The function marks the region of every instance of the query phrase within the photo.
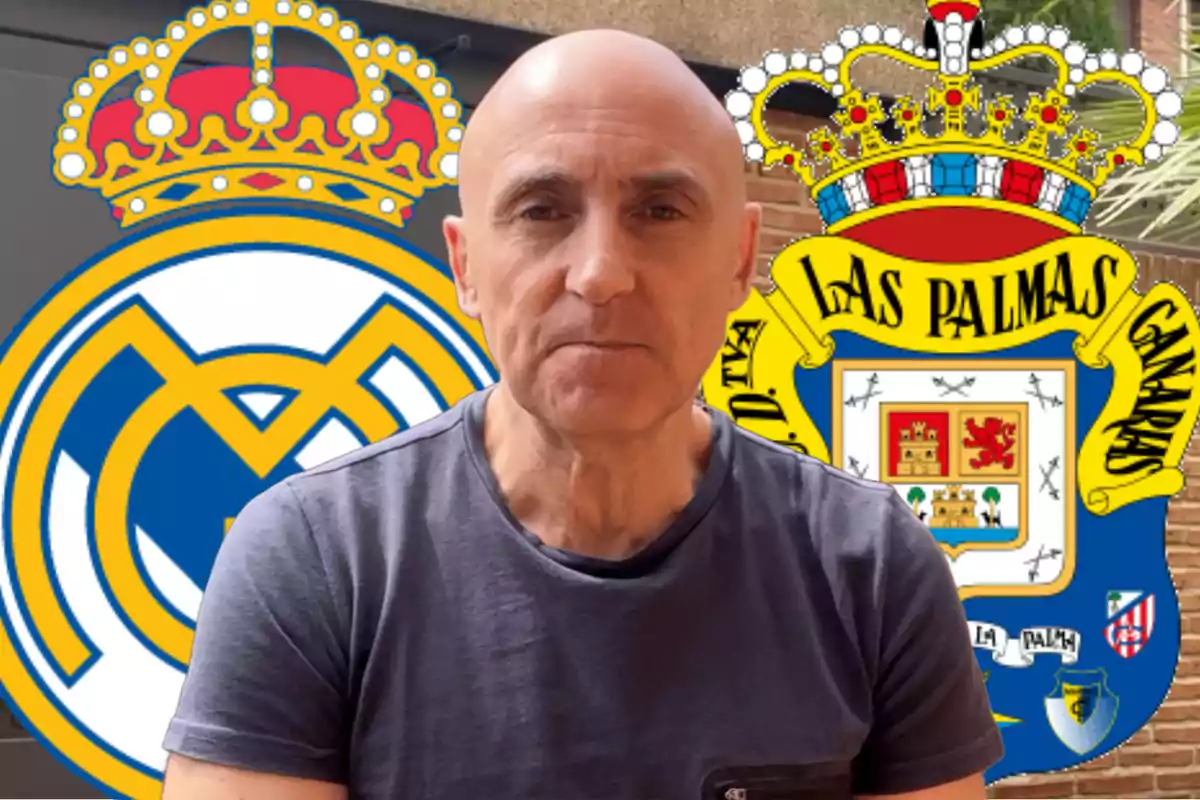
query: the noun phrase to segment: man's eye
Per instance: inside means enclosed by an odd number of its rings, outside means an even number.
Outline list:
[[[522,218],[537,222],[542,222],[557,221],[562,219],[564,215],[555,207],[547,205],[531,205],[522,210],[521,215]]]
[[[656,221],[673,221],[683,217],[682,212],[673,205],[665,204],[652,204],[645,209],[645,215]]]

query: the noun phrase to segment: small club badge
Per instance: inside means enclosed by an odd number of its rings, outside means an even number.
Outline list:
[[[1107,676],[1104,669],[1088,670],[1060,669],[1056,675],[1056,687],[1045,699],[1047,717],[1053,732],[1066,746],[1079,755],[1087,754],[1096,748],[1110,732],[1116,719],[1120,699],[1107,687]]]
[[[1107,600],[1108,622],[1104,630],[1104,638],[1116,653],[1126,659],[1131,659],[1143,650],[1153,633],[1155,620],[1155,595],[1137,591],[1109,591]]]

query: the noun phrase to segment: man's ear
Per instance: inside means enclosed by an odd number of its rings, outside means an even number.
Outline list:
[[[733,289],[731,300],[730,313],[741,307],[749,297],[757,274],[757,264],[762,214],[762,207],[756,203],[746,203],[742,216],[737,269],[734,276]]]
[[[443,232],[455,285],[459,305],[464,314],[473,319],[478,319],[479,315],[476,289],[472,283],[468,267],[467,240],[462,218],[448,215],[443,222]]]

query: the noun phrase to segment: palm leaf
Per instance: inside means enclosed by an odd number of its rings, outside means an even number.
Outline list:
[[[1181,243],[1195,239],[1200,229],[1200,217],[1195,216],[1200,198],[1200,131],[1178,142],[1157,165],[1129,172],[1110,182],[1103,190],[1092,213],[1093,222],[1099,229],[1140,239],[1153,238],[1159,241]]]
[[[1099,193],[1092,214],[1092,223],[1099,231],[1122,238],[1149,239],[1165,244],[1184,245],[1200,245],[1200,91],[1200,85],[1186,78],[1175,82],[1175,89],[1183,97],[1183,111],[1175,120],[1180,129],[1180,140],[1168,150],[1160,161],[1118,174]],[[1144,123],[1142,103],[1131,95],[1128,99],[1089,102],[1080,110],[1078,120],[1083,125],[1097,131],[1105,142],[1127,141],[1137,135]],[[1192,74],[1200,71],[1200,58],[1194,52],[1186,51]]]
[[[1186,78],[1173,81],[1183,100],[1183,112],[1175,121],[1180,127],[1181,137],[1160,162],[1119,173],[1100,191],[1091,216],[1091,226],[1113,237],[1151,239],[1163,243],[1200,246],[1200,84]],[[998,27],[1035,21],[1066,26],[1077,40],[1084,41],[1093,52],[1118,46],[1111,16],[1111,4],[1105,0],[994,0],[988,3],[988,21]],[[1130,141],[1140,132],[1144,123],[1142,103],[1130,93],[1127,99],[1099,99],[1082,96],[1077,101],[1078,123],[1099,132],[1102,142]],[[1200,10],[1192,15],[1193,23],[1186,49],[1173,42],[1171,46],[1186,57],[1191,75],[1200,75]],[[1178,6],[1179,0],[1172,0],[1163,14]]]
[[[1188,120],[1181,119],[1182,138],[1158,161],[1120,174],[1103,187],[1098,196],[1092,214],[1092,223],[1101,230],[1124,238],[1130,236],[1140,239],[1153,238],[1164,243],[1187,244],[1200,242],[1196,229],[1200,222],[1196,215],[1200,192],[1200,123],[1194,110]],[[1104,141],[1128,140],[1142,127],[1126,112],[1119,115],[1099,119],[1082,114],[1084,124],[1099,131]],[[1184,102],[1192,101],[1192,108],[1200,108],[1200,92],[1189,92]],[[1140,114],[1140,104],[1133,103],[1136,112]]]

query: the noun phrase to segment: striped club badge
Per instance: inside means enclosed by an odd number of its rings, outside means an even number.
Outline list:
[[[1137,591],[1111,591],[1108,595],[1108,623],[1105,628],[1105,639],[1115,652],[1123,658],[1129,659],[1137,655],[1145,646],[1149,640],[1154,628],[1155,618],[1155,595]]]

